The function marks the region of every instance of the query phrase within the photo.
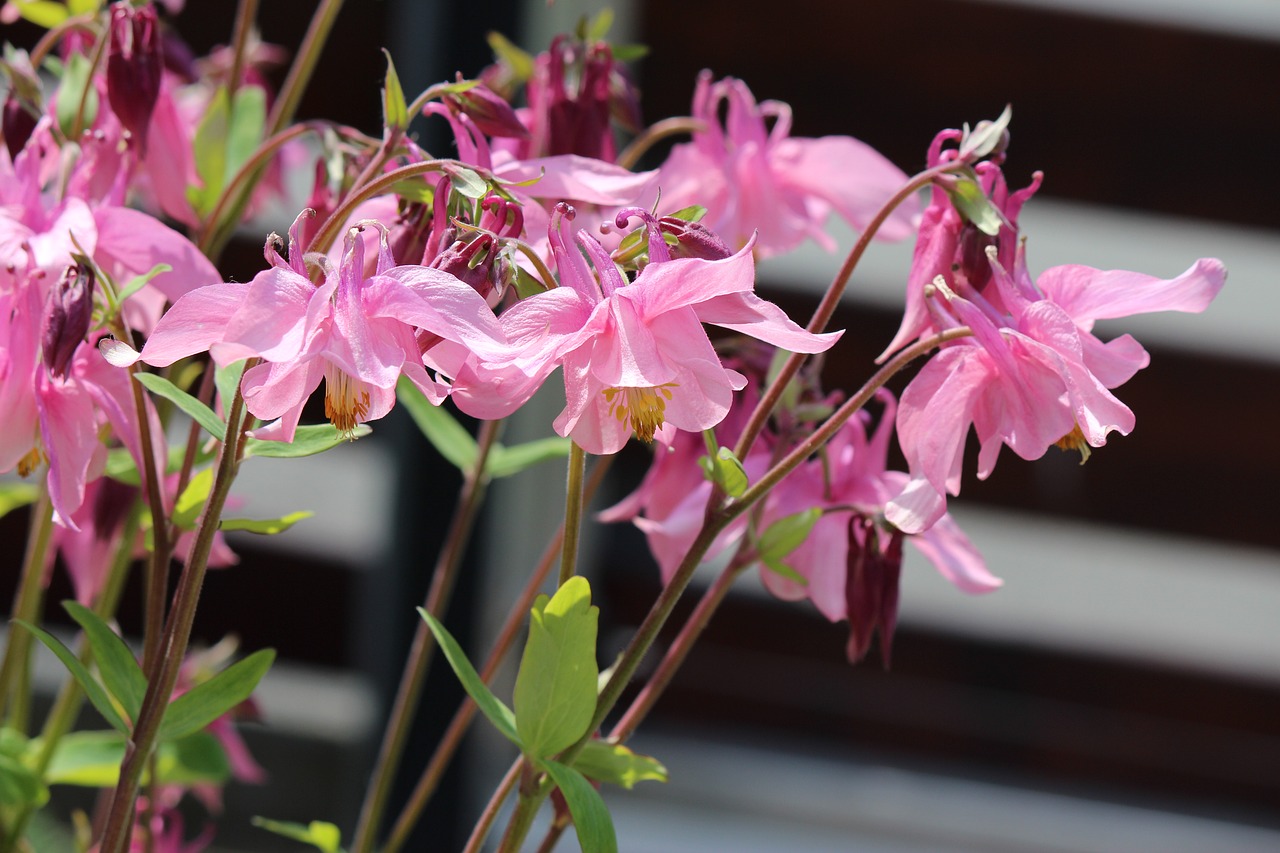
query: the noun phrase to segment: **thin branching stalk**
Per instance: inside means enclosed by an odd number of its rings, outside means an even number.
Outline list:
[[[657,143],[673,136],[689,134],[705,129],[705,124],[700,120],[690,117],[672,117],[655,122],[629,143],[618,156],[616,162],[619,167],[632,170],[644,154]]]
[[[466,696],[455,714],[400,815],[380,853],[397,853],[404,845],[440,781],[478,709],[473,700]],[[485,684],[491,681],[524,624],[533,602],[540,591],[561,549],[564,533],[563,523],[544,551],[520,596],[511,608],[489,654],[478,673]],[[593,467],[583,492],[584,503],[589,503],[601,484],[614,456],[599,457]]]
[[[233,99],[244,72],[251,33],[257,15],[258,0],[239,0],[235,21],[232,64],[227,86],[229,99]]]
[[[471,835],[463,850],[463,853],[478,853],[482,847],[503,804],[519,777],[523,763],[523,758],[518,758],[498,785],[474,827]]]
[[[156,464],[153,441],[146,403],[146,392],[134,378],[138,365],[133,365],[128,368],[136,416],[139,426],[141,452],[143,459],[142,472],[144,493],[147,497],[152,522],[153,546],[145,574],[145,587],[143,669],[152,666],[159,651],[165,616],[169,562],[172,554],[170,532],[163,500],[164,484]]]
[[[272,135],[279,133],[291,123],[330,33],[343,4],[342,0],[321,0],[283,84],[268,119],[268,133]]]
[[[43,599],[43,575],[52,529],[52,503],[47,489],[42,484],[38,501],[32,508],[29,531],[19,587],[13,606],[13,618],[38,625]],[[12,625],[0,670],[0,709],[6,702],[12,703],[8,708],[8,722],[14,729],[25,730],[28,711],[30,667],[29,662],[32,634],[21,627]]]
[[[418,620],[412,644],[363,805],[351,849],[357,853],[367,853],[373,849],[381,820],[420,698],[436,645],[434,635],[424,620]],[[432,580],[423,608],[439,619],[447,607],[489,480],[485,472],[489,455],[501,428],[502,421],[482,421],[477,439],[478,451],[472,467],[465,474],[456,509],[432,575]]]
[[[583,509],[583,483],[586,453],[574,442],[571,446],[568,462],[564,531],[564,536],[558,581],[560,587],[576,574],[577,559]]]

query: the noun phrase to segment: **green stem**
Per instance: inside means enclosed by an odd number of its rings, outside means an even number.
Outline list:
[[[31,522],[19,588],[13,605],[12,618],[38,625],[43,601],[43,575],[52,528],[52,504],[47,489],[42,486],[39,499],[32,509]],[[27,722],[29,695],[31,633],[14,624],[10,629],[9,640],[0,669],[0,709],[7,702],[13,702],[8,709],[8,723],[14,728],[24,732]]]
[[[291,123],[322,52],[325,43],[343,4],[342,0],[322,0],[312,19],[299,50],[282,86],[267,123],[268,133],[272,135],[280,132]]]
[[[919,190],[941,175],[963,168],[963,164],[950,163],[920,172],[913,177],[895,193],[868,224],[846,257],[805,330],[815,334],[823,332],[834,313],[856,267],[878,230],[897,207]],[[808,356],[801,353],[792,353],[783,365],[774,381],[766,390],[747,422],[735,448],[735,453],[740,460],[745,458],[788,385]]]
[[[644,154],[655,144],[672,136],[694,133],[704,129],[705,125],[702,121],[689,117],[670,117],[654,123],[646,129],[626,146],[616,159],[616,164],[625,169],[632,169]]]
[[[148,499],[152,523],[153,547],[145,574],[145,601],[143,667],[148,670],[159,653],[165,615],[169,562],[172,554],[170,531],[163,501],[164,485],[157,468],[144,390],[139,382],[131,381],[130,386],[133,395],[141,442],[143,489]],[[127,368],[132,381],[138,365]]]
[[[229,100],[233,100],[243,74],[249,42],[257,12],[258,0],[239,0],[235,22],[232,66],[227,86]]]
[[[498,849],[498,853],[519,853],[536,815],[549,790],[546,784],[539,784],[536,773],[530,764],[523,757],[519,762],[520,785],[516,806]]]
[[[478,709],[473,700],[467,696],[462,702],[422,774],[406,805],[397,819],[381,853],[399,853],[440,781]],[[489,684],[524,624],[530,609],[561,549],[564,536],[563,523],[544,551],[519,598],[512,606],[489,654],[479,672],[481,679]],[[593,467],[584,491],[584,501],[589,502],[599,488],[614,457],[600,457]]]
[[[357,853],[367,853],[373,849],[380,823],[419,701],[436,644],[428,625],[423,619],[418,621],[410,653],[405,666],[361,812],[351,849]],[[466,473],[455,512],[435,567],[423,608],[439,619],[447,605],[486,490],[488,479],[484,472],[491,451],[501,427],[502,421],[482,421],[477,439],[478,451],[473,467]]]
[[[169,703],[187,648],[212,544],[219,527],[222,511],[242,456],[245,430],[251,422],[245,415],[242,395],[237,393],[228,412],[227,425],[214,482],[190,555],[180,579],[165,631],[162,652],[147,671],[147,690],[120,771],[119,781],[110,804],[107,822],[99,847],[100,853],[123,853],[128,849],[134,814],[134,807],[143,771],[156,744],[164,713]]]
[[[578,547],[580,539],[583,508],[583,482],[585,466],[585,452],[576,443],[571,443],[568,466],[564,529],[564,542],[561,553],[560,571],[557,586],[561,586],[574,576],[576,570]]]

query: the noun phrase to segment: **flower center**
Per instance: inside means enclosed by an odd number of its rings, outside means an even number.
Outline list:
[[[640,388],[635,387],[609,388],[602,392],[609,406],[608,413],[621,422],[629,419],[631,426],[637,437],[646,442],[652,442],[656,432],[664,423],[666,402],[672,399],[671,388],[676,387],[677,383],[666,383],[660,386]]]
[[[1070,451],[1074,450],[1080,453],[1082,466],[1090,458],[1091,448],[1077,423],[1072,431],[1055,442],[1055,446],[1065,451]]]
[[[325,414],[337,430],[350,438],[358,425],[366,419],[370,404],[370,396],[367,384],[352,377],[330,363],[325,367]]]
[[[46,459],[46,458],[39,446],[35,446],[31,450],[18,460],[17,465],[17,471],[20,477],[25,478],[34,472]]]

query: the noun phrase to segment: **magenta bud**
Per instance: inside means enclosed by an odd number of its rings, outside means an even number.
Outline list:
[[[107,64],[107,88],[110,105],[122,124],[137,140],[141,150],[145,150],[148,125],[159,94],[164,63],[163,51],[156,12],[150,4],[135,8],[123,0],[112,6]]]
[[[33,113],[26,109],[20,100],[11,92],[6,99],[3,107],[2,130],[5,144],[12,160],[17,157],[34,131],[37,123],[37,118]]]
[[[446,94],[443,99],[449,108],[455,112],[466,114],[485,135],[497,137],[524,138],[529,137],[529,131],[521,121],[510,104],[482,83],[477,84],[460,92]]]
[[[59,378],[65,376],[75,350],[88,333],[91,321],[95,278],[92,266],[84,258],[78,258],[78,262],[67,267],[59,282],[52,288],[46,302],[42,336],[43,361],[52,376]]]
[[[896,627],[902,559],[902,532],[895,531],[887,535],[889,540],[882,545],[874,524],[864,517],[855,516],[850,523],[845,596],[850,627],[847,655],[850,662],[855,663],[864,658],[870,648],[872,638],[878,629],[882,661],[885,668],[889,667],[893,634]]]
[[[668,216],[658,219],[661,232],[674,235],[678,243],[671,251],[672,257],[697,258],[708,260],[718,260],[730,257],[733,253],[716,233],[699,223]]]

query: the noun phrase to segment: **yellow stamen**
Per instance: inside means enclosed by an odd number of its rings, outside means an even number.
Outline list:
[[[370,395],[366,384],[350,376],[330,363],[325,369],[325,413],[335,428],[349,439],[353,438],[355,428],[367,418],[370,404]]]
[[[39,446],[35,446],[31,450],[18,460],[17,465],[17,471],[20,477],[25,478],[31,474],[45,461],[45,457]]]
[[[609,388],[602,392],[609,406],[608,413],[621,422],[629,419],[631,426],[637,437],[646,442],[652,442],[655,434],[665,421],[665,405],[673,396],[670,389],[677,386],[677,383],[667,383],[660,386],[640,388],[635,387]]]
[[[1055,446],[1065,451],[1075,450],[1081,454],[1081,466],[1089,460],[1091,453],[1091,448],[1077,423],[1072,431],[1055,442]]]

